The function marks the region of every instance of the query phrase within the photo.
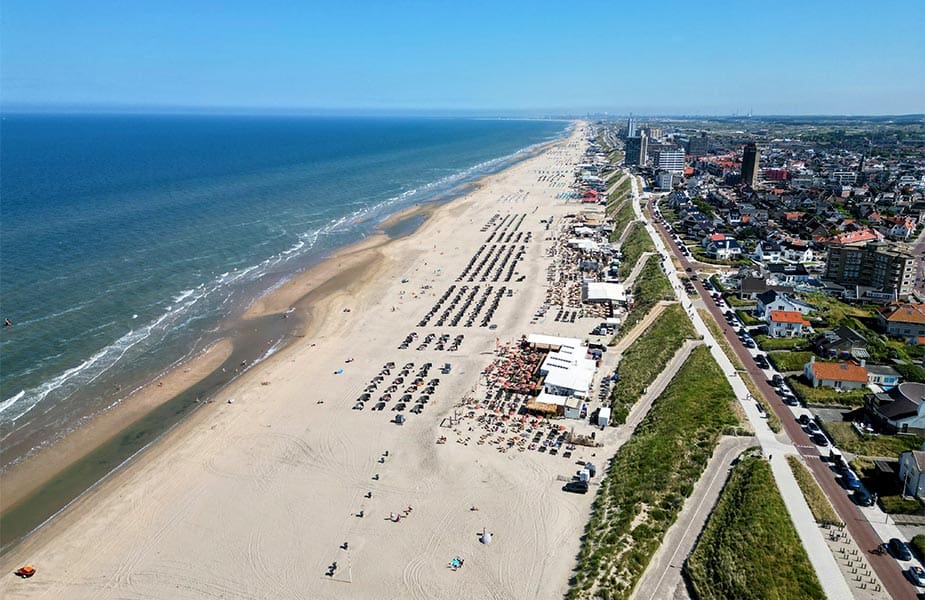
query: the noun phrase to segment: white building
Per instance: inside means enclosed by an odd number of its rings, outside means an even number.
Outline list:
[[[657,169],[666,171],[670,173],[683,174],[684,170],[685,151],[681,150],[675,150],[673,151],[658,151],[656,155],[656,165]]]
[[[900,454],[899,477],[903,484],[904,490],[904,495],[909,495],[921,498],[925,498],[925,452],[921,451],[908,451]]]
[[[675,175],[667,171],[659,171],[656,176],[656,188],[661,191],[669,191],[673,189],[675,179]]]

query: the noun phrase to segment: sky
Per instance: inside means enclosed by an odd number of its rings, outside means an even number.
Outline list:
[[[536,115],[602,113],[651,115],[808,114],[925,114],[925,1],[780,0],[773,3],[698,1],[462,1],[350,0],[312,1],[82,1],[4,0],[0,14],[0,104],[4,110],[153,110]]]

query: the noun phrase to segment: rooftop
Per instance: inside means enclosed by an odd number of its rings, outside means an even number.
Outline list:
[[[816,379],[822,380],[855,382],[862,383],[867,383],[868,377],[866,368],[851,362],[834,363],[820,362],[817,361],[812,363],[812,370]]]
[[[892,304],[879,309],[880,316],[887,321],[893,323],[910,323],[925,324],[925,304]]]
[[[798,324],[809,327],[810,323],[804,319],[802,314],[798,311],[792,311],[772,310],[770,313],[770,321],[778,323],[789,323]]]

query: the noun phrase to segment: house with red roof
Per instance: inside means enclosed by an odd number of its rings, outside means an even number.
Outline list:
[[[771,310],[769,316],[768,332],[771,337],[779,338],[786,337],[798,337],[804,335],[810,327],[810,324],[799,311]]]
[[[919,338],[925,337],[925,304],[909,303],[905,304],[895,303],[880,308],[877,312],[878,325],[890,336],[903,338],[911,343],[916,343]]]
[[[867,242],[881,240],[884,236],[878,232],[873,231],[865,228],[853,231],[843,232],[832,237],[827,240],[830,244],[847,245],[863,244]]]
[[[888,234],[891,239],[905,241],[911,236],[915,229],[916,225],[915,221],[910,217],[896,217],[886,220],[889,227]]]
[[[868,382],[868,374],[862,360],[860,364],[849,361],[839,363],[817,362],[814,355],[804,367],[804,377],[810,382],[813,387],[828,387],[845,390],[858,389],[864,388]]]

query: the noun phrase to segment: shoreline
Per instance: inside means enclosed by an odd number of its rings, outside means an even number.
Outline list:
[[[329,263],[333,275],[297,306],[295,315],[306,311],[305,335],[222,388],[212,404],[202,406],[88,491],[1,558],[0,568],[34,563],[38,575],[26,582],[10,577],[0,582],[0,593],[17,598],[231,597],[396,598],[456,597],[460,588],[477,597],[531,598],[564,595],[594,496],[562,493],[562,477],[586,461],[605,464],[608,450],[578,446],[571,457],[507,447],[471,418],[466,425],[447,425],[469,396],[488,394],[478,375],[496,358],[497,340],[510,341],[532,332],[581,337],[592,317],[567,324],[549,317],[533,324],[534,309],[544,303],[554,235],[546,226],[580,207],[564,196],[584,147],[581,129],[547,153],[486,179],[479,190],[439,208],[412,234]],[[392,411],[352,410],[358,395],[386,361],[424,366],[452,363],[451,374],[434,369],[427,377],[441,380],[425,410],[398,427]],[[426,311],[441,301],[441,293],[465,287],[502,297],[489,326],[419,324]],[[408,331],[466,336],[458,350],[398,348]],[[467,261],[477,258],[488,280],[468,272]],[[453,556],[465,557],[465,569],[446,568]],[[482,529],[494,533],[491,545],[478,541]],[[542,431],[564,428],[564,422],[542,423]],[[613,431],[597,432],[608,447]],[[333,560],[340,566],[326,577]],[[507,262],[518,251],[523,258]]]
[[[562,137],[533,147],[503,169],[462,184],[456,191],[401,209],[382,220],[372,235],[337,250],[291,276],[287,281],[254,300],[234,322],[235,328],[244,329],[258,321],[286,317],[291,329],[280,336],[281,347],[252,368],[211,385],[205,395],[196,386],[218,376],[238,363],[229,359],[249,350],[234,343],[235,331],[228,332],[192,357],[162,374],[84,424],[0,473],[0,523],[4,524],[3,531],[10,532],[12,522],[32,521],[33,526],[17,527],[12,540],[5,534],[0,545],[0,555],[4,555],[62,511],[137,458],[137,454],[159,444],[163,438],[189,421],[219,394],[248,377],[257,377],[267,362],[278,361],[332,316],[334,298],[351,289],[383,259],[382,250],[393,242],[415,234],[438,212],[481,188],[486,181],[568,139],[571,129]],[[108,446],[112,448],[120,437],[133,437],[132,429],[159,410],[181,402],[191,391],[195,391],[195,405],[167,423],[144,443],[121,450],[125,456],[113,463],[111,469],[82,482],[69,480],[70,498],[49,504],[50,499],[38,499],[37,504],[52,507],[35,511],[22,506],[44,492],[60,493],[60,479]],[[420,218],[411,231],[391,237],[385,232]],[[151,425],[142,425],[147,432]]]

